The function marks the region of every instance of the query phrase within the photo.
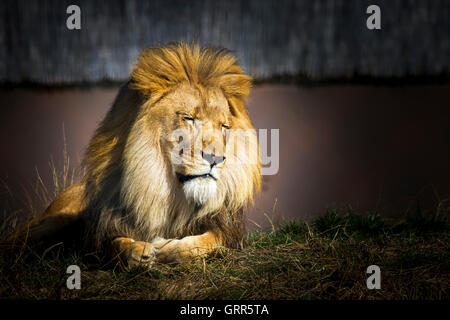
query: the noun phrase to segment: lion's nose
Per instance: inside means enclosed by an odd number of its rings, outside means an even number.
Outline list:
[[[212,167],[221,163],[225,160],[225,157],[223,156],[218,156],[214,154],[206,153],[205,154],[202,150],[201,155],[202,153],[202,158],[206,160],[210,165]]]

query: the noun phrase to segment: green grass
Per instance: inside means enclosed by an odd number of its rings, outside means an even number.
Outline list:
[[[426,215],[421,212],[408,213],[402,220],[391,221],[373,213],[363,215],[350,208],[341,210],[331,209],[310,224],[300,221],[288,221],[269,232],[260,230],[248,233],[246,249],[241,250],[219,249],[206,258],[179,265],[156,265],[151,269],[139,267],[127,272],[118,268],[106,268],[92,256],[88,256],[62,245],[56,245],[45,253],[29,247],[24,248],[17,253],[0,255],[0,298],[51,299],[449,299],[449,288],[450,234],[447,203],[442,203],[433,215]],[[81,267],[81,290],[70,290],[66,288],[66,269],[71,263]],[[366,286],[366,268],[374,263],[381,268],[381,290],[368,290]]]

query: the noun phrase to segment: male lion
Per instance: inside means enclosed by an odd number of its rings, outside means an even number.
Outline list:
[[[147,49],[142,52],[132,72],[130,81],[123,85],[114,103],[89,143],[84,159],[85,175],[81,181],[71,186],[57,197],[41,216],[26,227],[28,239],[34,240],[51,235],[76,222],[84,226],[86,244],[104,253],[112,253],[129,266],[140,264],[151,265],[154,261],[173,262],[204,255],[219,246],[238,247],[243,239],[243,209],[252,199],[255,191],[259,190],[261,180],[257,141],[245,104],[251,85],[251,78],[247,76],[228,52],[181,43],[167,46]],[[227,147],[231,136],[245,139],[245,148],[239,150]],[[180,138],[174,132],[188,132]]]

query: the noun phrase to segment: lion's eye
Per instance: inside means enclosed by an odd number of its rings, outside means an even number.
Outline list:
[[[192,117],[188,116],[184,116],[183,119],[183,120],[194,123],[194,120],[196,120]]]
[[[230,129],[230,126],[225,124],[222,124],[222,128],[225,129]]]

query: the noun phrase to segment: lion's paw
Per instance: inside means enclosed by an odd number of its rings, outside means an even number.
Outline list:
[[[129,269],[136,266],[145,266],[150,267],[154,264],[155,260],[156,253],[159,249],[149,242],[141,241],[136,241],[131,244],[126,258]]]

